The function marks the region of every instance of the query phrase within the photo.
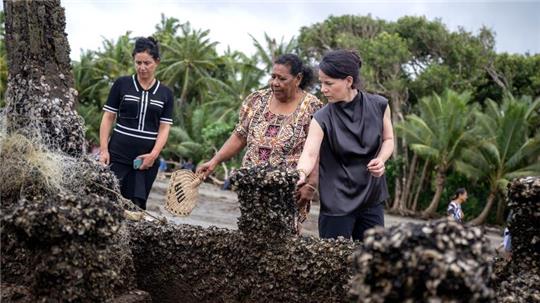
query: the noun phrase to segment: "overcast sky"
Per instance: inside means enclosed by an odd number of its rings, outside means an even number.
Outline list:
[[[307,26],[324,20],[330,15],[341,15],[345,14],[364,15],[371,14],[373,17],[393,21],[404,15],[424,15],[429,19],[440,18],[452,31],[461,25],[467,30],[476,33],[483,24],[496,32],[496,47],[498,52],[525,53],[540,53],[540,1],[397,1],[294,1],[256,1],[252,0],[222,1],[210,0],[202,1],[154,0],[63,0],[62,4],[66,11],[68,38],[72,49],[71,58],[77,60],[81,49],[96,49],[101,46],[103,38],[114,39],[128,31],[132,31],[132,37],[149,35],[153,33],[162,13],[169,17],[175,17],[182,22],[189,21],[195,29],[210,29],[211,40],[221,42],[217,49],[222,52],[228,45],[234,50],[239,50],[249,54],[255,52],[249,33],[262,42],[264,32],[278,39],[283,37],[287,40],[298,35],[301,26]]]

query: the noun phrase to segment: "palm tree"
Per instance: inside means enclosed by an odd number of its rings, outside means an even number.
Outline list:
[[[192,30],[189,22],[180,25],[181,35],[173,37],[168,44],[162,44],[163,52],[163,59],[157,75],[175,91],[181,91],[177,109],[181,109],[184,103],[193,98],[202,102],[203,97],[210,88],[222,86],[223,85],[219,80],[212,77],[212,71],[217,68],[216,64],[217,54],[215,48],[218,42],[210,42],[208,35],[210,31]]]
[[[237,115],[242,102],[248,95],[261,86],[261,79],[266,73],[257,67],[257,62],[256,58],[252,57],[251,58],[240,52],[231,52],[228,50],[220,59],[218,65],[220,74],[216,75],[223,83],[222,89],[208,92],[208,101],[204,103],[209,109],[214,121],[230,123],[236,123]]]
[[[257,50],[256,56],[258,57],[258,60],[264,64],[266,72],[270,74],[273,64],[274,60],[281,55],[294,52],[297,53],[298,45],[296,38],[292,37],[288,42],[285,42],[283,36],[279,44],[275,38],[271,38],[267,33],[264,33],[265,45],[259,41],[250,34],[251,39],[252,38],[254,45]]]
[[[73,70],[75,87],[79,93],[79,102],[83,104],[94,104],[99,110],[105,102],[110,88],[115,79],[121,76],[134,73],[134,68],[131,54],[133,46],[129,32],[124,35],[119,37],[117,41],[104,39],[103,44],[103,49],[98,51],[83,51],[78,61],[73,62]]]
[[[435,164],[435,193],[428,207],[424,210],[423,215],[429,218],[436,213],[445,184],[447,171],[459,158],[463,149],[473,141],[474,135],[471,125],[474,118],[475,107],[468,105],[470,98],[470,93],[459,94],[451,90],[446,90],[441,96],[437,95],[422,98],[419,103],[420,116],[413,114],[406,117],[404,121],[396,125],[399,134],[409,142],[409,147],[419,155]]]
[[[473,224],[481,224],[485,222],[492,207],[498,193],[504,193],[509,182],[513,178],[540,174],[540,164],[536,158],[540,150],[540,133],[532,138],[529,133],[529,124],[535,110],[540,107],[540,98],[532,103],[530,98],[524,98],[517,100],[510,95],[507,95],[500,106],[492,100],[486,101],[486,109],[484,113],[477,113],[477,123],[481,132],[481,139],[480,144],[465,150],[463,160],[457,162],[456,168],[466,175],[474,179],[483,179],[488,181],[489,191],[485,206],[480,214],[469,223]],[[498,207],[497,221],[502,221],[502,212],[504,200],[500,200],[501,207]]]
[[[164,149],[164,153],[167,155],[175,155],[184,158],[192,158],[196,163],[210,151],[211,147],[205,144],[202,132],[206,125],[212,121],[208,116],[206,107],[199,107],[187,105],[185,108],[188,113],[185,115],[186,119],[184,125],[171,127],[169,140],[167,145]]]
[[[163,14],[161,14],[161,20],[159,24],[155,26],[156,31],[153,36],[157,39],[160,44],[168,45],[177,33],[177,32],[181,25],[178,19],[171,17],[167,17]]]

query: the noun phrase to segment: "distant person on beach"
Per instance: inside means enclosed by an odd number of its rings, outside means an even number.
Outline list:
[[[181,169],[189,170],[193,172],[195,172],[195,164],[194,164],[192,159],[190,157],[187,161],[182,164]]]
[[[503,250],[504,256],[507,260],[510,260],[512,256],[512,237],[509,229],[508,226],[512,217],[513,213],[511,210],[507,218],[506,222],[506,226],[503,233],[503,240],[500,246]]]
[[[464,216],[461,205],[468,199],[468,194],[465,188],[458,188],[455,192],[452,198],[452,200],[449,204],[447,209],[447,213],[449,217],[460,223],[463,223],[463,218]]]
[[[239,121],[235,129],[229,138],[211,160],[199,166],[197,171],[207,176],[213,172],[216,166],[236,155],[246,147],[246,151],[242,163],[243,168],[266,163],[276,166],[283,166],[295,169],[309,130],[309,124],[312,116],[322,105],[319,99],[306,91],[313,79],[313,70],[308,67],[294,54],[286,54],[278,57],[274,62],[268,88],[259,90],[251,94],[244,100],[239,112]],[[304,219],[309,209],[309,203],[314,197],[318,182],[318,173],[316,169],[297,192],[297,198],[300,210],[300,222]]]
[[[383,203],[389,197],[385,175],[385,163],[392,154],[394,142],[390,110],[387,99],[381,96],[361,91],[359,74],[362,63],[358,53],[345,50],[336,50],[328,53],[323,57],[319,65],[319,77],[322,92],[328,100],[327,104],[312,117],[308,137],[298,164],[300,176],[299,184],[303,183],[313,170],[319,168],[320,199],[319,234],[320,238],[335,238],[342,236],[348,239],[362,240],[364,231],[375,226],[384,226],[384,216]]]
[[[132,54],[136,71],[136,75],[120,77],[114,83],[111,89],[106,103],[103,108],[104,112],[100,128],[100,162],[108,165],[118,178],[120,182],[122,196],[131,200],[142,209],[146,209],[146,203],[150,190],[158,172],[160,163],[157,159],[167,140],[172,122],[173,106],[173,96],[171,90],[155,78],[155,72],[161,58],[157,41],[151,37],[137,39]],[[111,128],[116,120],[116,124],[111,135]]]

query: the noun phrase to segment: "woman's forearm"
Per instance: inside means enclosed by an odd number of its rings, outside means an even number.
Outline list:
[[[301,156],[299,160],[297,165],[297,169],[302,172],[306,174],[306,178],[311,175],[311,174],[314,169],[318,156],[318,154],[311,154],[304,149],[304,151]],[[317,171],[317,176],[318,174],[318,169]]]
[[[324,134],[321,128],[317,122],[313,119],[311,123],[306,141],[301,155],[297,165],[297,169],[305,174],[306,179],[311,174],[315,167],[318,162],[319,153],[321,144]],[[317,179],[318,177],[318,167],[317,169]]]
[[[306,182],[316,188],[318,187],[319,179],[319,160],[317,157],[317,160],[316,160],[312,170],[309,174]]]
[[[100,126],[99,135],[100,150],[103,151],[108,151],[108,143],[111,129],[113,124],[116,117],[116,114],[109,112],[104,112]]]
[[[389,105],[387,107],[384,114],[383,121],[383,130],[382,134],[383,140],[380,151],[376,157],[380,159],[385,162],[391,157],[394,149],[394,134],[392,125],[391,120],[391,114]]]
[[[158,131],[158,135],[156,141],[152,150],[150,153],[154,159],[158,158],[160,153],[165,145],[167,141],[170,130],[171,124],[161,123]]]
[[[382,142],[381,148],[377,156],[377,158],[381,159],[384,163],[385,162],[392,156],[392,154],[394,147],[394,140],[392,139],[387,139]]]

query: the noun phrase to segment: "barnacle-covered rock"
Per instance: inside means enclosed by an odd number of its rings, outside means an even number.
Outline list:
[[[295,235],[294,223],[297,213],[294,191],[298,176],[296,172],[263,165],[247,169],[241,169],[232,179],[238,193],[241,211],[239,222],[239,232],[212,227],[208,229],[186,225],[163,225],[146,222],[131,222],[131,240],[137,276],[137,283],[140,288],[151,293],[154,301],[159,302],[341,302],[347,301],[348,281],[352,274],[347,258],[360,243],[347,240],[323,240]]]
[[[508,228],[512,237],[512,255],[514,260],[519,260],[516,264],[527,270],[535,270],[540,272],[540,177],[528,177],[515,180],[509,184],[508,195],[509,201],[508,206],[512,214],[508,223]]]
[[[298,180],[298,173],[293,170],[278,169],[267,164],[250,168],[244,168],[240,169],[232,176],[231,181],[234,190],[238,193],[241,215],[238,221],[238,227],[241,232],[247,235],[251,235],[257,243],[261,240],[264,242],[271,241],[282,241],[287,239],[295,233],[295,220],[298,214],[298,211],[294,194],[296,181]]]
[[[386,229],[378,228],[368,230],[365,235],[364,246],[352,256],[355,275],[351,282],[351,294],[357,302],[489,302],[494,301],[494,292],[489,285],[492,272],[490,259],[494,255],[482,231],[475,227],[467,227],[450,220],[444,219],[423,224],[403,224]]]
[[[512,250],[510,259],[495,259],[496,276],[494,284],[497,291],[498,302],[540,302],[540,177],[527,177],[514,180],[508,186],[508,205],[511,215],[507,226],[510,232]]]
[[[27,66],[25,74],[15,74],[10,77],[7,84],[5,113],[7,121],[8,132],[16,131],[31,137],[40,136],[42,143],[47,145],[49,149],[60,151],[72,156],[79,156],[83,154],[86,147],[84,132],[84,122],[82,118],[74,109],[77,94],[76,90],[62,83],[61,87],[51,86],[51,81],[55,81],[55,76],[41,75],[38,79],[39,69],[32,66]]]
[[[75,197],[69,194],[60,193],[33,199],[21,198],[16,205],[1,214],[2,244],[12,248],[2,252],[11,253],[22,252],[26,257],[26,268],[21,268],[16,256],[9,255],[2,258],[4,275],[11,276],[11,271],[18,271],[29,275],[10,282],[30,287],[33,295],[40,300],[75,301],[99,301],[113,298],[115,290],[122,291],[134,287],[134,273],[126,233],[119,233],[121,227],[122,209],[105,198],[93,195]],[[10,281],[16,277],[9,277]]]
[[[252,238],[236,231],[212,227],[207,229],[188,225],[162,225],[149,222],[131,222],[132,246],[138,287],[151,293],[154,302],[344,302],[347,298],[347,281],[351,274],[351,270],[347,263],[347,258],[356,246],[354,242],[342,240],[320,240],[312,238],[294,237],[285,245],[269,246],[252,245]]]

